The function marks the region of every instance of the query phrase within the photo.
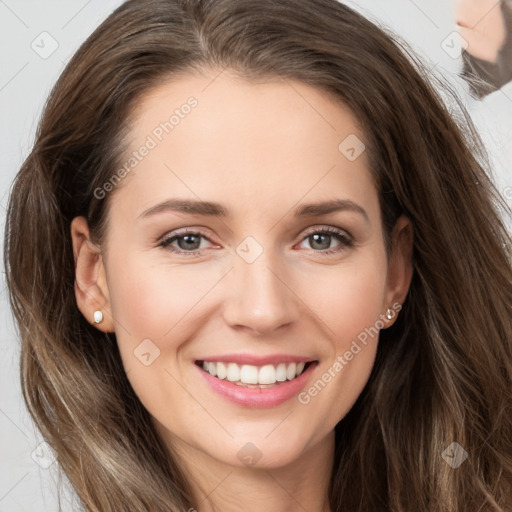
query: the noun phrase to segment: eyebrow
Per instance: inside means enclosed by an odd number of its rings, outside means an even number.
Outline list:
[[[183,199],[169,199],[143,211],[138,218],[145,218],[167,211],[187,214],[200,215],[224,218],[232,217],[232,212],[219,203],[207,201]],[[349,211],[357,213],[363,216],[365,220],[369,223],[369,217],[365,209],[358,204],[348,199],[334,199],[322,202],[302,204],[294,210],[294,216],[298,218],[321,216],[335,212],[342,211]]]

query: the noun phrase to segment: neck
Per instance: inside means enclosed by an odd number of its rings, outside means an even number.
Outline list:
[[[296,460],[284,466],[276,467],[250,467],[226,464],[191,446],[173,439],[172,450],[178,457],[191,484],[196,500],[196,512],[238,512],[242,509],[246,512],[259,512],[263,510],[271,510],[275,512],[294,512],[298,510],[306,510],[310,512],[330,512],[328,492],[333,463],[334,447],[334,430],[316,445],[308,447]]]

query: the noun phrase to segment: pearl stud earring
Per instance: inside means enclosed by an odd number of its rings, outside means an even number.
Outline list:
[[[392,319],[394,315],[392,310],[389,307],[386,312],[386,317],[389,321],[390,320]]]
[[[93,317],[94,315],[94,323],[98,324],[98,323],[102,322],[103,318],[103,314],[101,310],[97,310],[96,312],[95,310]]]

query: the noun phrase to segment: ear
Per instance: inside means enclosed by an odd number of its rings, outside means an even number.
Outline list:
[[[114,324],[111,313],[110,300],[102,254],[99,248],[91,242],[88,225],[86,218],[82,216],[73,219],[71,223],[71,233],[75,266],[75,295],[78,307],[87,320],[102,332],[114,332]],[[94,313],[97,309],[103,313],[103,319],[99,324],[94,323]]]
[[[413,228],[410,219],[403,214],[397,221],[393,230],[392,237],[392,248],[389,260],[388,267],[385,301],[383,305],[384,313],[382,317],[385,321],[385,327],[390,327],[396,320],[399,311],[407,296],[411,283],[413,272],[412,253],[413,255]],[[386,315],[387,309],[391,310],[390,319]]]

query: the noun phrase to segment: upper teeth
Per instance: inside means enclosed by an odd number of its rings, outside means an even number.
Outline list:
[[[303,371],[305,366],[304,362],[281,363],[277,365],[270,364],[260,367],[249,365],[239,365],[235,363],[213,362],[209,362],[203,361],[203,369],[219,379],[225,379],[232,382],[240,382],[246,384],[273,384],[290,380],[300,375]]]

